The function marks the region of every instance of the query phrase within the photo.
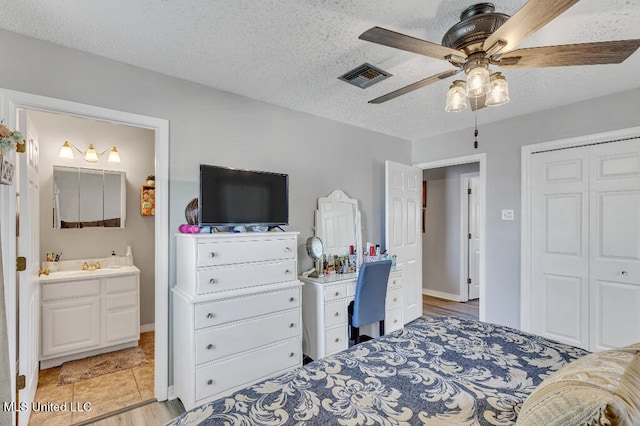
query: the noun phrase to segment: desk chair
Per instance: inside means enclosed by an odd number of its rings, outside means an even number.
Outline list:
[[[387,284],[392,263],[391,260],[383,260],[383,261],[364,263],[360,268],[357,281],[354,301],[350,303],[348,311],[349,313],[349,323],[351,330],[351,338],[355,344],[360,343],[360,339],[359,328],[363,325],[375,322],[379,322],[380,328],[380,337],[384,334],[385,308]]]

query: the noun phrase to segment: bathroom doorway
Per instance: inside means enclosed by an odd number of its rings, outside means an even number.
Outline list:
[[[6,100],[8,125],[17,128],[19,111],[26,111],[35,114],[48,114],[69,119],[88,121],[93,120],[107,126],[128,126],[141,132],[151,132],[151,147],[149,161],[151,173],[156,177],[156,206],[155,217],[148,219],[143,227],[151,228],[152,242],[149,247],[134,254],[134,262],[143,261],[144,255],[151,256],[152,282],[150,294],[144,294],[145,290],[141,290],[141,299],[151,300],[149,309],[141,316],[151,317],[151,323],[145,323],[145,318],[141,317],[143,334],[150,328],[154,335],[151,340],[153,364],[153,380],[154,384],[152,394],[157,400],[166,400],[168,395],[168,231],[168,122],[164,120],[42,97],[23,93],[3,90],[2,94]],[[21,353],[27,342],[13,343],[14,350]],[[92,237],[93,245],[99,240],[114,241],[108,236]],[[32,344],[27,350],[38,353],[37,345]],[[128,141],[117,141],[122,147],[122,152]],[[51,225],[51,219],[42,222],[42,226]],[[39,251],[48,251],[45,245],[41,243]],[[64,139],[63,133],[69,133],[70,126],[58,136]],[[139,206],[139,199],[128,204]],[[127,189],[131,186],[136,187],[139,182],[131,182]],[[19,359],[15,368],[20,372]],[[130,160],[140,155],[131,154]],[[21,424],[27,416],[21,415]],[[140,178],[142,185],[147,176]],[[73,257],[73,247],[68,257]],[[115,133],[115,127],[111,127],[111,133]],[[92,142],[86,141],[86,147]],[[60,147],[53,147],[56,152]],[[41,148],[45,145],[41,140]],[[118,250],[124,252],[124,247]],[[21,351],[16,349],[21,345]]]

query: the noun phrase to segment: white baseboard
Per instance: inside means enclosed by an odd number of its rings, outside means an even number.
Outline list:
[[[155,330],[155,324],[153,323],[150,324],[140,325],[140,333],[143,333],[153,331]]]
[[[452,294],[435,290],[434,290],[423,288],[422,290],[422,294],[447,300],[459,302],[463,302],[460,295]]]

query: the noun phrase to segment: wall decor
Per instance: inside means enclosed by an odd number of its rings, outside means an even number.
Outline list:
[[[10,185],[13,183],[13,179],[15,168],[14,163],[10,161],[8,157],[0,153],[0,184]]]
[[[140,193],[140,214],[143,216],[155,216],[155,186],[142,185]]]

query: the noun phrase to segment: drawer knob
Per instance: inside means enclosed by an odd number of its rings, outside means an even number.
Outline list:
[[[394,298],[393,301],[396,302],[397,300],[397,298]]]
[[[284,250],[285,252],[289,252],[291,251],[291,247],[287,246],[287,248],[286,246]]]
[[[624,276],[625,276],[629,273],[628,272],[624,270],[620,273]]]
[[[214,284],[218,281],[216,279],[212,278],[209,280],[209,284]]]
[[[288,327],[293,328],[295,325],[295,323],[290,323],[290,326]]]
[[[295,355],[294,351],[293,353],[292,351],[289,356],[292,357],[296,356]]]
[[[340,293],[339,292],[335,292],[335,295],[336,297],[340,295]]]
[[[399,321],[396,319],[395,318],[394,323],[397,323]]]
[[[396,280],[393,280],[393,284],[396,284]]]
[[[340,339],[339,338],[335,338],[335,341],[336,343],[339,342]]]
[[[289,274],[292,272],[288,269],[286,269],[285,272],[285,274]]]
[[[211,385],[215,382],[211,379],[209,379],[207,382],[208,385]]]
[[[293,298],[292,296],[289,300],[290,302],[294,302],[295,300],[294,296]]]
[[[207,347],[208,350],[211,350],[215,348],[216,347],[212,344],[208,344]]]
[[[338,317],[340,315],[339,312],[335,312],[335,317]]]
[[[208,313],[206,317],[209,319],[211,319],[215,317],[215,314],[213,313]]]
[[[216,253],[214,252],[210,252],[209,254],[209,258],[210,257],[212,258],[216,256]]]

